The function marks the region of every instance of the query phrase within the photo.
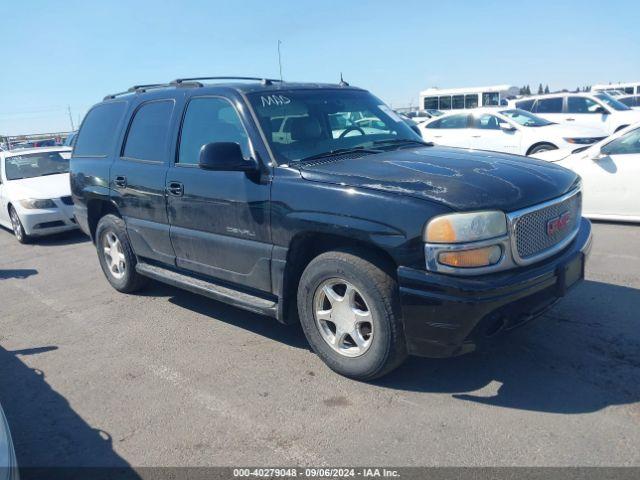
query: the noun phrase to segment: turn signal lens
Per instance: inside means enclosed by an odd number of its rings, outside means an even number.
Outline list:
[[[498,263],[502,255],[501,247],[497,245],[493,246],[469,250],[442,252],[439,255],[438,260],[441,264],[453,267],[466,268],[489,266]]]
[[[429,243],[458,243],[479,241],[505,235],[507,232],[506,217],[504,213],[499,211],[485,211],[481,212],[459,213],[443,215],[433,218],[427,225],[424,236],[424,240]]]

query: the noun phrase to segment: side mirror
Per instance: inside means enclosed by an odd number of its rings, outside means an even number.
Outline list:
[[[602,106],[598,106],[594,111],[595,113],[600,114],[609,114],[609,111],[605,108]]]
[[[499,125],[500,129],[501,129],[504,131],[515,131],[516,129],[514,126],[509,123],[505,122],[500,122]]]
[[[608,154],[600,149],[596,153],[592,158],[593,162],[597,162],[609,156],[608,155]]]
[[[252,159],[246,160],[243,156],[241,148],[239,144],[234,142],[213,142],[204,145],[201,147],[198,166],[202,169],[218,171],[235,171],[252,172],[258,169],[257,163]]]

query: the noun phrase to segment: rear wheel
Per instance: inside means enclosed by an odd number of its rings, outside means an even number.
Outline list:
[[[538,145],[530,150],[528,154],[529,155],[540,153],[546,151],[555,150],[558,148],[554,145],[549,143],[544,143]]]
[[[30,242],[31,236],[27,235],[22,224],[17,212],[13,206],[9,206],[9,214],[13,232],[16,238],[20,243],[25,244]]]
[[[396,281],[380,267],[359,255],[357,251],[336,251],[321,254],[309,263],[302,275],[298,291],[298,309],[303,330],[312,348],[329,367],[341,375],[360,380],[370,380],[384,375],[400,365],[407,355],[401,319]]]
[[[135,271],[137,260],[129,241],[123,220],[115,215],[110,214],[101,218],[96,229],[96,247],[101,267],[110,284],[117,290],[124,293],[129,293],[139,290],[148,283],[148,279]]]

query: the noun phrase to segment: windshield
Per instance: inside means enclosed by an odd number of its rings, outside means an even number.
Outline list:
[[[530,127],[537,127],[546,126],[554,123],[547,120],[537,116],[529,112],[519,109],[512,109],[510,110],[504,110],[500,112],[500,113],[514,121],[523,126]]]
[[[594,96],[599,99],[609,106],[619,111],[630,110],[630,107],[622,103],[614,98],[610,95],[605,93],[601,93]]]
[[[7,180],[15,180],[27,178],[31,178],[49,175],[60,174],[69,172],[69,160],[62,157],[59,152],[40,152],[28,154],[11,156],[5,159],[5,173]]]
[[[258,117],[260,125],[263,130],[273,152],[279,162],[287,163],[344,149],[365,148],[388,142],[390,146],[399,146],[404,142],[422,142],[421,138],[406,124],[404,120],[377,98],[365,91],[351,90],[325,89],[321,90],[280,90],[276,92],[262,92],[249,94],[248,97]]]

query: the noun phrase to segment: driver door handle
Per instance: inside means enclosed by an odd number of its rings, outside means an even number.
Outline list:
[[[167,188],[166,189],[168,194],[173,196],[177,196],[178,197],[183,196],[184,192],[184,187],[182,183],[180,182],[172,181],[167,184]]]
[[[127,180],[125,176],[119,175],[114,178],[114,183],[117,187],[126,188],[127,184]]]
[[[575,121],[575,118],[568,118],[565,120],[570,121]]]

